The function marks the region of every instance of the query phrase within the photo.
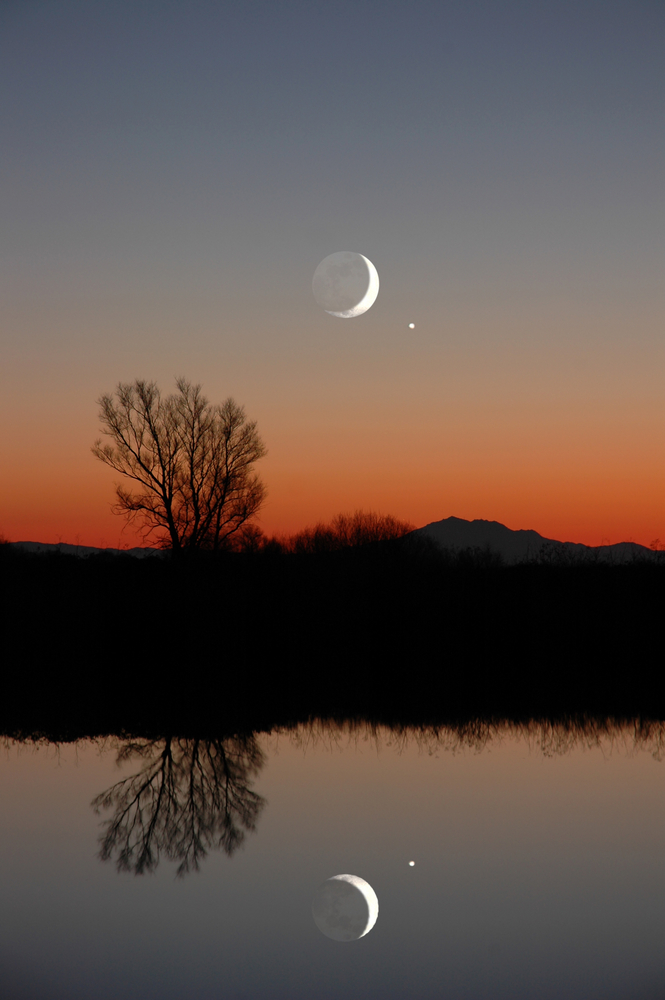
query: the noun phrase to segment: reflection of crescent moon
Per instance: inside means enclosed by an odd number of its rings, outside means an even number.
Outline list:
[[[318,265],[313,278],[312,284],[315,300],[331,315],[343,319],[353,318],[366,312],[376,300],[379,290],[379,278],[378,273],[372,262],[362,254],[347,251],[331,254]]]
[[[378,899],[372,887],[363,879],[353,875],[343,874],[327,879],[317,890],[312,905],[312,913],[317,927],[329,938],[339,941],[357,940],[367,934],[375,924],[379,911]]]

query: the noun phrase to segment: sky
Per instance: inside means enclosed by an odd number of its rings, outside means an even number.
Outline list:
[[[154,380],[167,395],[179,375],[199,384],[213,404],[232,396],[256,423],[269,453],[257,466],[269,493],[259,524],[268,533],[286,533],[358,508],[391,514],[418,526],[447,517],[482,518],[584,544],[665,541],[664,152],[665,8],[659,0],[426,0],[330,2],[167,0],[3,0],[0,17],[0,533],[10,539],[131,547],[140,540],[110,509],[118,476],[90,454],[100,432],[97,399],[123,381]],[[362,253],[375,263],[382,286],[373,308],[346,321],[327,315],[312,298],[311,277],[322,258],[345,249]]]

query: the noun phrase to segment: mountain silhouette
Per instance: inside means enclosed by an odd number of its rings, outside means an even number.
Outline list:
[[[651,549],[633,542],[622,542],[610,545],[588,546],[580,543],[562,542],[544,537],[534,530],[513,530],[498,522],[479,519],[470,521],[451,516],[418,529],[411,533],[415,537],[425,537],[435,542],[439,547],[453,551],[472,549],[487,550],[500,556],[509,565],[531,560],[543,560],[547,558],[568,559],[572,561],[595,560],[610,563],[618,563],[647,558],[652,559],[656,556]]]

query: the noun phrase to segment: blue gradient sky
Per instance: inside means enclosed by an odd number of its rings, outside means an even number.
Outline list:
[[[177,374],[201,382],[213,402],[232,394],[257,421],[270,453],[260,466],[270,493],[262,523],[268,531],[290,530],[354,507],[375,508],[421,524],[447,516],[482,517],[576,541],[665,538],[665,416],[663,412],[663,120],[665,8],[654,0],[551,2],[334,3],[84,2],[21,0],[0,8],[1,253],[0,528],[8,537],[117,544],[121,523],[109,513],[113,476],[88,451],[98,432],[96,399],[120,380],[153,379],[169,391]],[[370,256],[382,278],[379,299],[365,317],[341,322],[322,313],[311,295],[311,276],[320,259],[341,249]]]

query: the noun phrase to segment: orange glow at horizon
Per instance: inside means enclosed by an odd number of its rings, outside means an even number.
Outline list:
[[[315,354],[252,355],[225,372],[189,370],[212,402],[232,394],[256,422],[269,453],[256,465],[269,493],[258,523],[268,535],[289,533],[359,508],[392,515],[419,526],[451,516],[498,521],[513,529],[533,529],[545,537],[593,545],[631,540],[647,546],[657,538],[665,542],[665,464],[662,460],[663,422],[659,371],[662,349],[654,338],[640,353],[624,346],[595,357],[609,336],[598,320],[586,326],[578,316],[579,328],[565,342],[551,335],[547,348],[507,334],[480,351],[479,332],[462,328],[446,332],[446,339],[392,344],[380,353],[381,324],[377,324],[375,348],[368,341],[319,341]],[[52,382],[50,368],[8,386],[1,402],[15,429],[0,442],[0,532],[9,539],[115,547],[143,545],[141,532],[110,511],[118,476],[94,458],[89,449],[99,434],[95,396],[112,389],[121,372],[151,369],[145,358],[115,362],[109,371],[103,358],[85,378],[74,368],[62,384]],[[156,367],[152,374],[164,392],[173,391],[172,375]],[[168,367],[187,372],[187,349]]]
[[[549,538],[595,545],[631,540],[647,546],[658,537],[665,543],[665,513],[659,499],[665,493],[665,473],[642,468],[640,478],[617,474],[610,477],[604,469],[569,470],[499,467],[471,470],[459,462],[425,471],[414,462],[402,464],[401,475],[389,479],[382,468],[359,469],[360,460],[346,468],[282,468],[263,475],[268,488],[268,500],[257,522],[267,535],[288,535],[317,522],[327,522],[336,514],[361,509],[395,516],[419,526],[451,516],[498,521],[513,529],[530,528]],[[44,481],[23,479],[21,496],[4,487],[0,504],[0,534],[11,541],[25,540],[121,548],[144,544],[141,531],[110,511],[113,498],[113,477],[100,467],[84,476],[80,468],[44,488]]]

